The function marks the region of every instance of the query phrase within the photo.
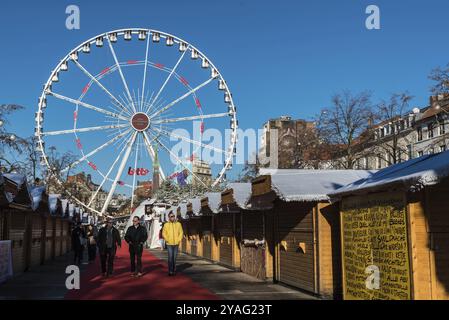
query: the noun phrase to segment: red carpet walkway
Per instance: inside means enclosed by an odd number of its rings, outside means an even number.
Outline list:
[[[114,275],[104,280],[101,275],[99,256],[97,256],[96,262],[88,266],[85,271],[81,274],[80,290],[71,290],[65,295],[65,299],[76,300],[178,300],[216,300],[219,298],[208,290],[200,286],[194,282],[188,277],[180,273],[173,277],[169,277],[167,263],[155,257],[145,249],[142,257],[143,271],[144,275],[140,278],[135,278],[131,277],[129,256],[127,244],[123,241],[122,248],[118,250],[117,254],[114,261]]]

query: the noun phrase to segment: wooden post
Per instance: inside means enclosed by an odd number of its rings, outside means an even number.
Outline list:
[[[430,243],[428,233],[428,223],[425,214],[425,208],[423,202],[423,195],[421,192],[418,197],[410,198],[407,205],[409,245],[409,256],[411,264],[411,275],[412,279],[411,283],[412,295],[412,299],[421,300],[427,300],[432,299],[432,293],[430,253]]]
[[[218,262],[220,259],[220,251],[219,244],[220,246],[220,241],[216,241],[217,239],[215,238],[216,232],[216,224],[217,216],[213,216],[212,218],[212,222],[211,241],[211,259],[214,261]]]

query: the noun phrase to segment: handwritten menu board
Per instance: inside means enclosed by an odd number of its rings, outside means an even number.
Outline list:
[[[406,211],[402,194],[379,194],[361,197],[354,197],[343,200],[342,209],[342,237],[344,284],[344,298],[350,300],[358,299],[369,300],[405,300],[410,299],[410,266],[409,261]]]

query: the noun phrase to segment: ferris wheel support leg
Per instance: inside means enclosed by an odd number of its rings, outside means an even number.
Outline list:
[[[147,133],[145,132],[143,132],[144,140],[147,147],[147,150],[154,164],[155,155],[155,152],[153,147],[151,145],[150,140]],[[161,165],[159,169],[160,175],[163,181],[166,180],[166,177],[162,168]]]
[[[101,215],[103,215],[107,209],[109,204],[112,199],[114,193],[118,182],[123,172],[131,152],[132,148],[137,136],[137,132],[135,132],[132,137],[131,141],[127,145],[125,154],[120,165],[116,176],[114,180],[106,200],[101,211]]]

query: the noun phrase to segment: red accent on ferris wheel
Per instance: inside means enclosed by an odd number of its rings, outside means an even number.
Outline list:
[[[108,66],[107,68],[103,69],[100,74],[103,75],[111,70],[110,69]]]
[[[161,69],[165,68],[164,67],[164,65],[159,63],[154,64],[155,67]]]
[[[87,93],[88,89],[89,91],[90,85],[91,84],[87,84],[83,89],[82,92],[83,94]]]
[[[88,164],[93,170],[97,170],[97,167],[94,163],[90,162]]]
[[[118,184],[122,186],[126,184],[122,181],[117,181]]]
[[[78,149],[82,149],[82,145],[80,139],[79,138],[75,140],[76,142],[77,147]]]
[[[195,98],[195,103],[198,108],[201,108],[202,107],[199,99],[197,98]]]
[[[183,77],[182,76],[179,78],[182,84],[186,86],[190,85],[189,84],[187,80]]]
[[[74,121],[77,121],[78,114],[77,111],[74,111]]]
[[[136,64],[139,62],[136,60],[131,60],[127,61],[127,64],[132,65],[132,64]]]
[[[201,134],[203,134],[205,129],[205,127],[204,122],[201,122],[200,129]]]

